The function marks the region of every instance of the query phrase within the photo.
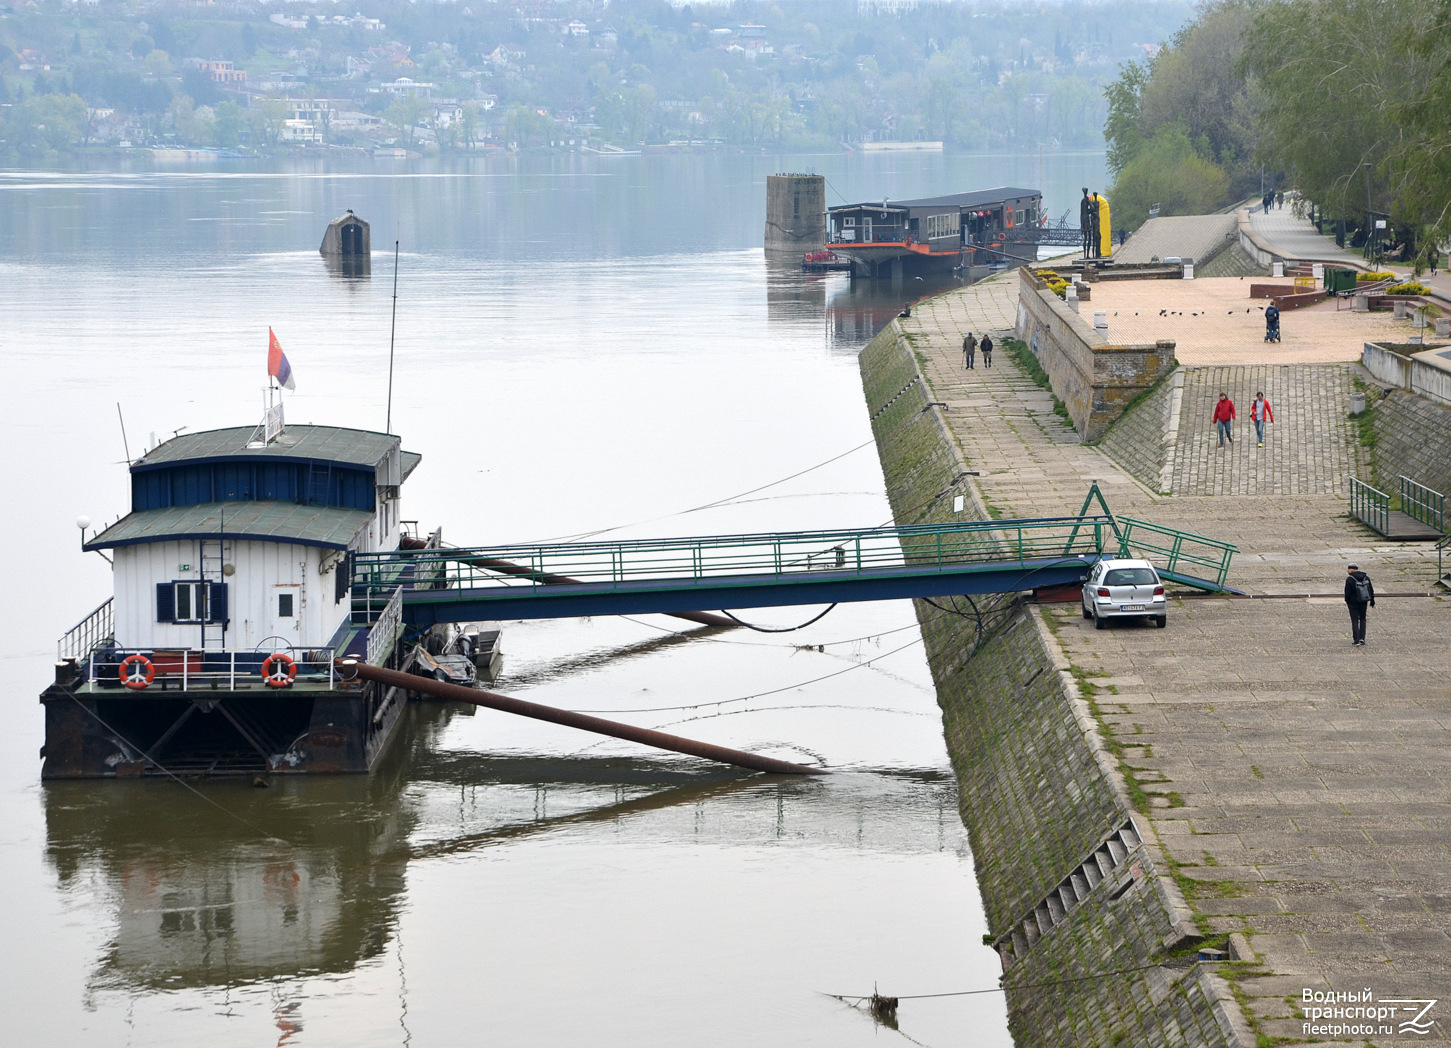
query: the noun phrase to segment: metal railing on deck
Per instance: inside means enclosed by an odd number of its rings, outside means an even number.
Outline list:
[[[1119,556],[1146,559],[1162,558],[1166,574],[1203,579],[1222,589],[1227,578],[1233,555],[1238,549],[1233,544],[1127,517],[1118,517],[1121,530]]]
[[[1403,475],[1399,475],[1399,482],[1401,510],[1416,520],[1444,532],[1444,495],[1414,481]]]
[[[651,580],[705,583],[724,578],[750,577],[752,582],[801,577],[820,572],[865,576],[891,570],[938,571],[979,564],[994,565],[1098,555],[1113,547],[1116,537],[1112,516],[993,521],[867,529],[479,548],[436,549],[356,555],[354,563],[354,594],[371,605],[397,589],[460,588],[516,587],[539,592],[545,587],[574,582],[614,588],[647,586]],[[407,563],[413,571],[400,578],[399,563]]]
[[[111,639],[114,632],[113,598],[108,598],[92,612],[69,630],[59,640],[57,646],[57,660],[62,661],[69,658],[83,659],[94,650]]]
[[[297,667],[294,683],[325,684],[330,691],[334,685],[334,649],[287,647],[275,651],[241,650],[218,650],[102,648],[91,651],[87,664],[87,680],[91,685],[124,689],[122,663],[130,655],[144,656],[150,665],[152,678],[146,687],[133,690],[139,693],[150,687],[161,691],[173,685],[183,691],[203,686],[221,688],[231,691],[259,689],[272,690],[263,674],[263,666],[270,655],[281,654],[288,656]],[[145,673],[145,666],[127,668],[128,674]]]
[[[1350,502],[1352,515],[1380,534],[1386,534],[1389,530],[1390,496],[1353,477],[1349,481]]]

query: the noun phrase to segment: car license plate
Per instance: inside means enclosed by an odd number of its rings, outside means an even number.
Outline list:
[[[1126,612],[1141,611],[1145,610],[1145,605],[1141,604],[1126,604],[1120,606],[1120,610]]]

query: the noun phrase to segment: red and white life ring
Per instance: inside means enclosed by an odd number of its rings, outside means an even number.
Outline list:
[[[129,655],[122,659],[118,667],[119,678],[125,687],[132,690],[143,690],[155,679],[155,668],[151,660],[144,655],[138,653]]]
[[[260,670],[265,682],[269,687],[280,688],[289,687],[295,679],[297,671],[296,663],[288,654],[278,652],[268,656],[262,663]]]

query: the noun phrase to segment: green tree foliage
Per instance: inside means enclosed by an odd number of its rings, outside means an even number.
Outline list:
[[[1406,140],[1396,158],[1403,165],[1399,204],[1403,210],[1425,223],[1428,244],[1451,237],[1451,52],[1451,0],[1439,0],[1422,11],[1421,33],[1411,38],[1410,49],[1417,61],[1423,63],[1428,80],[1425,92],[1394,105],[1390,112],[1406,132]]]
[[[1241,195],[1258,183],[1258,167],[1254,152],[1254,120],[1260,92],[1240,74],[1241,60],[1251,42],[1247,31],[1255,8],[1247,0],[1219,0],[1204,7],[1147,64],[1131,62],[1122,66],[1119,77],[1105,88],[1108,110],[1104,125],[1110,169],[1118,177],[1170,130],[1174,129],[1158,152],[1176,155],[1185,140],[1195,153],[1226,177],[1224,195],[1209,206],[1211,210],[1229,202],[1229,195]]]
[[[1228,192],[1230,181],[1225,171],[1199,153],[1182,127],[1171,125],[1163,128],[1139,149],[1136,156],[1123,167],[1108,195],[1116,227],[1135,229],[1146,220],[1150,207],[1157,204],[1163,216],[1204,214],[1220,207]]]
[[[411,93],[394,100],[384,112],[384,118],[402,134],[407,143],[412,144],[418,126],[424,118],[429,108],[428,103],[417,95]]]
[[[214,145],[224,149],[234,149],[239,144],[241,131],[245,128],[246,122],[242,111],[236,103],[225,101],[215,105],[212,127]]]
[[[7,145],[23,156],[32,157],[42,156],[49,152],[65,152],[75,147],[88,131],[88,117],[85,101],[77,95],[49,93],[33,96],[11,107],[4,116],[3,135]]]
[[[1434,176],[1438,163],[1422,161],[1447,143],[1445,0],[1438,11],[1417,0],[1289,0],[1264,5],[1257,11],[1252,31],[1260,45],[1245,54],[1244,69],[1259,79],[1268,100],[1259,117],[1260,151],[1268,163],[1287,172],[1301,192],[1331,213],[1358,219],[1370,207],[1413,222],[1429,219],[1431,207],[1444,205],[1447,182]],[[1419,173],[1414,182],[1408,181],[1412,169]],[[1440,16],[1440,34],[1432,33]]]

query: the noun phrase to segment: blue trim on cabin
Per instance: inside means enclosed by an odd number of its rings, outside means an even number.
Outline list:
[[[132,512],[228,501],[264,500],[372,511],[376,510],[375,471],[326,460],[247,456],[226,456],[166,462],[152,466],[132,466]]]

